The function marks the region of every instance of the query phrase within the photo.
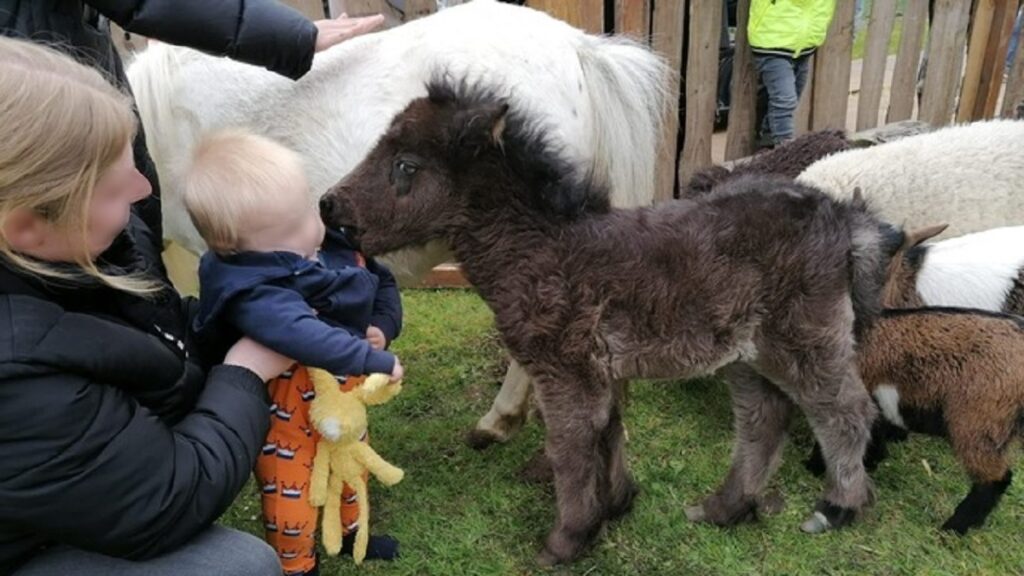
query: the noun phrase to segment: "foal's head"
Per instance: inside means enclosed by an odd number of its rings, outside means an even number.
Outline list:
[[[543,220],[572,218],[587,210],[607,210],[607,194],[586,184],[587,178],[551,144],[543,127],[527,120],[521,111],[510,110],[503,99],[477,86],[435,80],[428,87],[428,96],[415,100],[394,118],[387,132],[361,163],[321,199],[321,215],[328,226],[349,228],[368,254],[377,254],[449,236],[459,228],[492,220],[481,215],[497,215],[509,209]]]

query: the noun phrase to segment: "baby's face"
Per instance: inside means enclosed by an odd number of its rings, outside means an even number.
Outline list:
[[[242,246],[245,250],[262,252],[279,251],[293,252],[305,258],[314,259],[324,239],[325,227],[320,217],[319,210],[310,201],[308,186],[304,177],[298,175],[294,180],[295,186],[280,192],[274,206],[269,206],[264,217],[250,223]]]

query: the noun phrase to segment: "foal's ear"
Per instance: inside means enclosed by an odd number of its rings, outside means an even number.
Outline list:
[[[503,147],[503,138],[507,123],[508,104],[503,103],[476,106],[459,112],[455,116],[453,128],[454,136],[453,140],[455,145],[460,148],[465,147],[474,152],[484,146],[492,146]]]

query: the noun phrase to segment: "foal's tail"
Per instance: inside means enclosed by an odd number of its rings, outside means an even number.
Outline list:
[[[593,176],[596,184],[607,186],[611,193],[611,205],[622,207],[646,205],[653,202],[657,159],[663,124],[666,118],[669,86],[677,74],[669,69],[665,60],[640,44],[622,37],[603,37],[585,36],[577,48],[587,94],[591,103],[590,136],[594,152]]]

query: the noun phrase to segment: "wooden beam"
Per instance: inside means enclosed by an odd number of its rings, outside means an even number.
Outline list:
[[[298,10],[311,20],[320,20],[325,18],[322,0],[282,0],[282,2]]]
[[[867,30],[867,38],[863,63],[859,95],[856,127],[858,131],[877,126],[879,122],[879,111],[888,55],[888,48],[896,13],[896,1],[872,1],[870,21]]]
[[[813,60],[808,70],[808,75],[795,112],[794,121],[794,136],[798,136],[811,131],[812,104],[814,91],[815,75],[814,69],[815,65]]]
[[[731,160],[748,156],[753,153],[756,130],[756,109],[757,77],[747,35],[747,24],[749,17],[750,0],[739,0],[737,8],[737,27],[731,84],[729,118],[726,139],[725,160]],[[810,92],[810,83],[805,88],[805,92]]]
[[[935,0],[932,25],[930,31],[930,39],[926,74],[919,118],[932,125],[938,127],[950,124],[953,118],[954,104],[963,61],[963,53],[967,38],[967,30],[970,14],[971,0]]]
[[[916,93],[917,77],[921,56],[921,44],[927,19],[928,0],[908,0],[904,10],[900,43],[892,80],[889,108],[887,113],[886,122],[891,123],[912,118]]]
[[[530,7],[543,11],[553,16],[587,32],[597,34],[603,33],[604,19],[604,0],[528,0],[526,4]]]
[[[834,129],[845,130],[850,86],[855,1],[851,0],[837,0],[835,11],[825,44],[816,52],[814,67],[815,80],[813,86],[811,117],[811,130]]]
[[[1023,47],[1019,47],[1017,55],[1014,59],[1006,81],[1006,88],[1003,98],[1003,102],[1000,115],[1007,118],[1017,118],[1017,107],[1024,98],[1024,54]]]
[[[652,23],[652,47],[666,59],[670,70],[677,71],[681,70],[683,36],[686,16],[685,0],[659,0],[655,2]],[[679,89],[679,81],[676,77],[671,84],[667,95],[668,103],[657,167],[655,195],[655,202],[671,199],[676,176],[675,163],[677,156],[677,139],[679,127],[678,111]]]
[[[645,43],[649,43],[651,20],[651,0],[615,0],[615,33],[630,36],[637,40]]]
[[[721,21],[723,11],[721,2],[704,2],[696,1],[690,3],[690,24],[688,58],[686,69],[686,95],[685,139],[679,169],[679,182],[686,182],[695,171],[711,164],[711,140],[714,128],[714,120],[717,98],[717,82]]]
[[[985,63],[981,76],[977,102],[975,108],[975,117],[989,119],[994,116],[1003,82],[1003,75],[1008,46],[1019,3],[1015,0],[1006,0],[999,2],[993,16],[992,29],[986,50]]]
[[[974,8],[971,22],[971,31],[968,44],[967,61],[961,86],[959,102],[956,118],[958,122],[965,122],[976,118],[975,103],[978,99],[983,66],[986,58],[986,50],[993,23],[993,18],[996,8],[996,0],[975,0]]]

